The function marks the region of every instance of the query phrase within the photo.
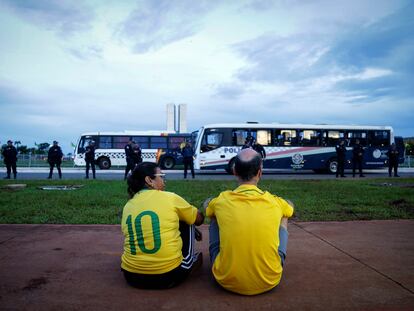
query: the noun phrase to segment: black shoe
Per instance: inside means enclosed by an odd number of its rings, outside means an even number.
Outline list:
[[[400,177],[400,176],[396,174],[396,175],[393,176],[395,177]]]
[[[87,177],[86,175],[85,179],[89,179],[88,175]]]
[[[341,178],[346,178],[346,176],[345,175],[341,175]]]
[[[48,177],[46,178],[48,179],[52,179],[52,177],[50,176]]]
[[[202,241],[202,234],[200,230],[196,228],[195,229],[195,237],[196,241]]]

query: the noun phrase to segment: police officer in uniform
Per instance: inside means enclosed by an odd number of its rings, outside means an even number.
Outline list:
[[[133,150],[134,141],[132,141],[131,138],[128,142],[128,144],[126,144],[124,148],[125,151],[126,165],[124,177],[124,180],[126,180],[128,173],[128,172],[133,170],[135,166],[132,156]]]
[[[7,141],[7,146],[3,149],[2,153],[5,165],[6,165],[7,171],[7,175],[4,179],[10,179],[11,172],[13,169],[13,175],[16,180],[17,172],[16,164],[17,160],[17,151],[15,147],[13,146],[13,142],[10,140]]]
[[[139,145],[134,143],[132,147],[131,159],[133,166],[132,170],[139,164],[142,162],[142,153],[141,149]]]
[[[346,177],[344,174],[344,169],[346,156],[346,152],[345,141],[343,140],[341,140],[338,145],[336,145],[337,162],[338,164],[336,173],[336,177]]]
[[[187,172],[188,168],[190,168],[193,180],[195,178],[194,167],[193,159],[194,153],[193,149],[190,143],[188,142],[186,142],[185,146],[181,151],[183,157],[184,169],[184,179],[188,178],[187,177]]]
[[[359,174],[360,177],[365,177],[362,172],[362,164],[363,160],[364,150],[363,146],[360,144],[360,140],[358,139],[356,139],[355,144],[352,151],[353,152],[353,156],[352,160],[353,164],[353,177],[355,177],[355,171],[357,166],[358,166]]]
[[[241,149],[245,149],[252,148],[253,138],[252,136],[248,135],[245,140],[244,144]]]
[[[264,160],[266,157],[266,153],[264,147],[255,140],[253,140],[252,144],[252,148],[261,155],[262,159]]]
[[[93,179],[95,179],[96,178],[95,173],[95,142],[92,140],[91,140],[88,145],[85,149],[85,153],[86,171],[86,179],[89,179],[89,168],[91,167],[93,175]]]
[[[392,171],[394,168],[394,177],[399,177],[398,172],[398,164],[399,152],[396,147],[395,143],[392,143],[387,153],[388,159],[388,167],[389,177],[393,176],[392,175]]]
[[[60,146],[58,146],[58,142],[57,141],[53,141],[53,145],[49,148],[48,155],[48,161],[50,168],[48,179],[52,178],[54,166],[56,165],[57,171],[58,169],[59,179],[63,178],[62,177],[61,166],[62,161],[63,153]]]

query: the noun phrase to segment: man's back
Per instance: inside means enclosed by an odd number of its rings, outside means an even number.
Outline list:
[[[207,209],[207,216],[216,217],[220,231],[220,251],[213,264],[212,271],[219,284],[228,290],[247,295],[253,295],[270,290],[280,282],[282,271],[281,260],[278,253],[279,241],[279,228],[282,217],[291,217],[294,209],[284,200],[260,189],[254,185],[243,184],[233,191],[222,192],[219,196],[211,201]]]

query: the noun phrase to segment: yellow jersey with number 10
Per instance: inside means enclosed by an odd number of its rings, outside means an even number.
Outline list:
[[[122,231],[125,237],[124,244],[124,251],[121,260],[121,267],[129,272],[143,274],[160,274],[168,272],[179,266],[182,261],[182,241],[180,237],[179,226],[179,221],[183,221],[190,225],[195,223],[197,213],[197,209],[179,196],[170,192],[154,190],[145,190],[136,194],[133,198],[128,201],[123,210],[122,223]]]

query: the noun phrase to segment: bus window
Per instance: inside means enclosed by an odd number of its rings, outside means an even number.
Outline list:
[[[232,132],[232,145],[235,146],[242,146],[244,145],[247,138],[247,137],[251,137],[250,132],[248,129],[234,129]]]
[[[275,132],[275,141],[277,146],[293,146],[297,144],[297,139],[296,130],[284,129],[277,129]]]
[[[190,141],[190,137],[187,137],[181,136],[179,137],[169,137],[168,146],[169,149],[179,149],[181,148],[181,144],[186,141]]]
[[[99,140],[98,147],[100,149],[112,149],[112,136],[99,136]]]
[[[204,133],[202,140],[200,149],[202,153],[203,152],[210,151],[215,149],[221,146],[223,140],[223,136],[224,136],[222,132],[219,132],[214,129],[210,129],[212,130],[206,130]]]
[[[368,136],[369,146],[381,147],[385,147],[390,145],[390,133],[391,132],[383,130],[385,131],[368,131]]]
[[[150,149],[157,149],[161,148],[162,149],[166,149],[167,147],[167,137],[163,136],[165,137],[150,137]]]
[[[113,139],[113,148],[116,149],[124,149],[126,145],[127,144],[128,144],[130,138],[127,136],[114,136]]]
[[[92,140],[96,141],[97,139],[96,137],[88,136],[83,136],[79,142],[78,151],[78,153],[84,153],[86,148]]]
[[[346,138],[345,137],[344,131],[333,130],[323,131],[323,145],[326,146],[331,146],[329,147],[336,146],[338,143],[339,145],[339,140]]]
[[[135,136],[131,138],[139,145],[141,149],[149,149],[149,137],[147,136]]]
[[[348,146],[354,146],[357,139],[359,140],[361,145],[364,146],[368,145],[367,144],[367,135],[366,131],[361,131],[356,130],[352,131],[348,131],[347,134]]]
[[[299,136],[300,140],[299,144],[303,146],[319,146],[320,144],[320,132],[317,130],[300,130],[299,132]]]
[[[263,146],[267,146],[271,145],[272,139],[272,134],[271,136],[272,131],[271,130],[263,129],[265,130],[260,130],[254,131],[254,129],[251,133],[252,136],[256,139],[257,143]]]

